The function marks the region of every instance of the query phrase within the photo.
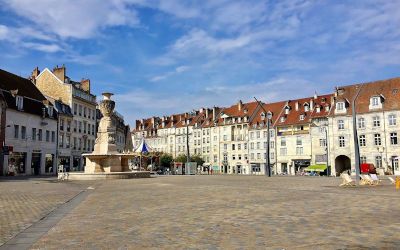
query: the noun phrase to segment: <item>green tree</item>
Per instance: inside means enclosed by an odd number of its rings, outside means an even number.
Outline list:
[[[196,162],[197,164],[197,166],[201,166],[203,165],[205,161],[202,159],[200,155],[194,155],[192,156],[191,157],[191,162]]]
[[[160,156],[160,165],[165,168],[169,168],[173,159],[172,155],[165,153]]]
[[[179,162],[184,163],[187,161],[187,158],[185,154],[181,154],[179,155],[175,158],[175,162]]]

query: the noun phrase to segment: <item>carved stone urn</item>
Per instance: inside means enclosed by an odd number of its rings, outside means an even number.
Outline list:
[[[103,97],[103,100],[100,102],[99,107],[99,108],[101,112],[104,117],[110,117],[112,114],[114,110],[115,106],[115,103],[112,99],[111,101],[111,96],[114,94],[110,93],[106,92],[107,93],[102,93]]]

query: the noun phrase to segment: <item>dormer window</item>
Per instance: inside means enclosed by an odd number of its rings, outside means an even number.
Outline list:
[[[374,96],[370,98],[370,102],[369,109],[377,109],[382,108],[382,106],[383,96],[379,95],[381,96]]]
[[[246,109],[244,109],[244,114],[247,114],[248,110]]]
[[[264,120],[265,118],[265,113],[263,111],[261,114],[261,120]]]
[[[286,119],[283,115],[280,119],[280,122],[285,122]]]
[[[325,111],[328,112],[330,107],[328,106],[330,105],[326,105],[325,107]]]
[[[49,117],[52,117],[53,115],[53,108],[54,107],[50,106],[48,108],[48,113]]]
[[[21,96],[16,96],[16,105],[18,110],[23,110],[23,97]]]
[[[316,112],[319,113],[321,112],[319,111],[321,111],[319,106],[316,107]]]
[[[304,114],[301,114],[299,119],[302,120],[304,120],[305,117]]]
[[[285,114],[289,114],[290,108],[291,107],[287,106],[285,108]]]
[[[380,102],[380,98],[378,97],[372,97],[371,100],[371,106],[375,107],[379,106]]]
[[[304,104],[304,108],[305,112],[308,112],[309,110],[309,106],[306,102],[306,104]]]
[[[345,106],[344,102],[338,102],[336,106],[337,111],[344,111],[345,110]]]

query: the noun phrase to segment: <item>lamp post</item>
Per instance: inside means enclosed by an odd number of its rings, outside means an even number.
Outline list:
[[[327,174],[328,178],[330,175],[329,158],[329,152],[328,135],[329,122],[328,120],[325,124],[324,122],[325,130],[325,138],[326,156]]]
[[[272,118],[272,114],[270,111],[266,111],[263,106],[261,102],[259,101],[254,97],[254,98],[260,106],[263,111],[265,112],[267,120],[267,140],[266,155],[266,159],[265,174],[271,177],[270,158],[270,122]]]
[[[356,100],[359,95],[362,88],[362,84],[361,86],[360,84],[357,92],[352,101],[352,111],[353,131],[353,136],[355,151],[355,168],[356,178],[355,182],[357,186],[358,185],[360,176],[360,158],[359,145],[357,131],[357,126],[356,121],[357,123],[356,116]]]

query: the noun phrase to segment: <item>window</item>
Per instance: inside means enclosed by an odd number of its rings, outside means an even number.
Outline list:
[[[343,130],[345,128],[344,124],[344,120],[338,120],[338,128],[339,130]]]
[[[86,117],[87,109],[88,108],[84,107],[83,112],[84,117]]]
[[[297,136],[296,139],[296,144],[297,146],[301,146],[302,144],[302,137],[301,136]]]
[[[46,130],[46,142],[49,142],[50,140],[50,131],[48,130]]]
[[[374,118],[373,116],[373,126],[376,127],[380,127],[380,120],[379,116],[375,116]]]
[[[344,136],[339,136],[339,147],[345,147],[345,140]]]
[[[254,160],[254,153],[251,153],[250,155],[250,159],[253,160]]]
[[[53,117],[53,108],[54,107],[50,106],[48,108],[48,113],[49,117]]]
[[[268,148],[267,147],[267,142],[264,142],[264,149]]]
[[[382,157],[380,156],[376,156],[375,159],[375,165],[377,168],[381,168],[382,166]]]
[[[257,142],[256,147],[256,149],[260,149],[260,142]]]
[[[42,141],[42,129],[39,129],[38,138],[39,141]]]
[[[224,150],[227,150],[227,144],[224,144]]]
[[[344,102],[338,102],[337,105],[337,110],[339,111],[343,111],[344,109]]]
[[[365,156],[361,156],[360,159],[360,163],[363,164],[367,163],[367,157]]]
[[[274,141],[270,141],[270,148],[273,149],[274,149],[275,145]]]
[[[74,124],[74,128],[73,129],[75,133],[77,131],[78,123],[75,119]]]
[[[274,130],[270,130],[270,137],[273,138],[274,136]]]
[[[74,107],[74,115],[78,114],[77,113],[78,107],[77,109],[77,105],[75,102]]]
[[[305,116],[304,118],[304,114],[301,114],[299,119],[302,120],[304,120]]]
[[[363,146],[362,147],[366,146],[366,136],[364,135],[360,135],[359,138],[359,146]]]
[[[394,114],[390,114],[388,117],[389,121],[389,125],[392,126],[396,125],[397,121],[396,120],[396,116]]]
[[[241,150],[241,144],[239,142],[237,149],[238,147],[238,150]]]
[[[242,158],[241,154],[238,155],[238,160],[241,160]]]
[[[232,156],[232,160],[235,160],[236,158],[234,154]]]
[[[82,130],[82,123],[83,122],[79,121],[79,128],[78,126],[79,129],[78,130],[80,134]]]
[[[61,147],[61,149],[64,145],[64,134],[60,134],[59,139],[59,147]]]
[[[66,148],[70,148],[71,138],[70,136],[66,136]]]
[[[14,125],[14,138],[17,139],[19,138],[19,125]]]
[[[326,147],[327,143],[326,145],[326,139],[319,139],[320,148],[321,147]]]
[[[23,97],[21,96],[16,96],[16,106],[18,110],[23,110]]]
[[[247,150],[247,143],[244,143],[244,150]]]
[[[227,141],[227,135],[223,135],[223,140],[226,141]]]
[[[270,152],[270,158],[273,159],[274,159],[275,155],[274,152]]]
[[[257,131],[256,133],[256,137],[259,138],[260,138],[260,131]]]
[[[287,148],[280,148],[280,155],[285,156],[287,155]]]
[[[35,141],[36,139],[36,128],[32,128],[32,140]]]
[[[92,124],[92,135],[96,134],[95,133],[95,126],[96,125]]]
[[[266,138],[268,134],[268,132],[266,131],[263,132],[263,137]]]
[[[26,139],[26,127],[25,126],[21,126],[21,139]]]
[[[79,116],[82,116],[82,107],[83,106],[79,105]]]
[[[390,133],[390,139],[391,145],[397,145],[398,143],[398,141],[397,132],[394,132]]]
[[[372,97],[371,100],[371,104],[374,108],[375,107],[379,106],[380,102],[380,98],[378,97]]]
[[[64,129],[64,121],[62,118],[60,121],[60,130],[63,131]]]
[[[235,144],[232,144],[232,150],[235,150]]]
[[[50,132],[52,133],[51,138],[52,143],[56,142],[55,141],[55,131]]]
[[[77,139],[75,136],[73,139],[73,149],[76,149],[77,147]]]
[[[285,137],[281,137],[281,146],[284,147],[286,146],[286,138]]]
[[[296,155],[302,155],[303,153],[303,147],[296,147]]]
[[[71,121],[67,121],[67,132],[70,132],[71,130]]]
[[[361,118],[363,117],[359,118],[358,119],[358,128],[361,129],[365,128],[365,118]]]
[[[380,146],[381,144],[381,135],[379,134],[374,134],[374,142],[375,146]]]

